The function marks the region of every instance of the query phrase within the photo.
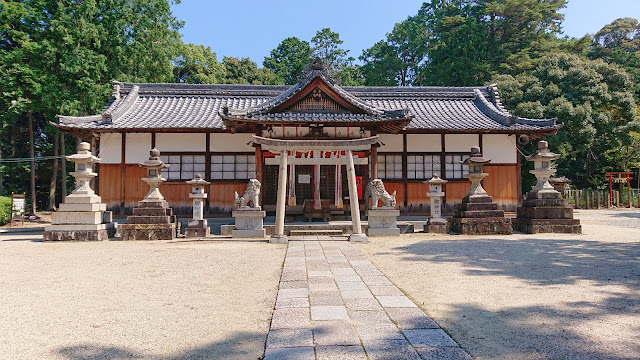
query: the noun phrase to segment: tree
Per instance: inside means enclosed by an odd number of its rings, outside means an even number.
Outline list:
[[[391,33],[386,33],[386,40],[380,41],[370,48],[364,51],[360,58],[364,63],[361,69],[364,76],[366,85],[398,85],[402,86],[417,85],[415,80],[421,64],[424,62],[427,51],[428,35],[425,24],[419,16],[411,16],[402,22],[395,25]]]
[[[226,74],[225,83],[232,84],[245,84],[268,85],[277,85],[279,82],[277,76],[269,70],[264,68],[258,68],[256,63],[247,58],[238,59],[234,57],[224,57],[223,62]]]
[[[218,62],[216,53],[211,51],[211,47],[204,47],[203,45],[183,44],[180,52],[178,56],[174,61],[174,66],[173,70],[175,82],[183,83],[204,84],[212,84],[223,83],[225,79],[225,69],[224,65]]]
[[[629,18],[620,18],[605,26],[594,35],[589,57],[593,59],[601,59],[609,63],[615,63],[621,66],[635,78],[635,89],[637,96],[640,96],[640,24],[637,19]]]
[[[355,58],[346,56],[349,51],[342,48],[341,46],[343,42],[340,38],[338,33],[331,31],[330,28],[324,28],[321,30],[317,31],[315,36],[311,39],[313,55],[314,57],[322,60],[330,75],[334,80],[338,80],[342,85],[346,85],[340,81],[345,79],[353,85],[357,85],[363,82],[356,77],[352,76],[358,73],[358,68],[353,65]],[[343,76],[341,74],[346,68],[348,73]]]
[[[308,42],[300,40],[296,37],[290,37],[283,40],[275,49],[271,50],[269,57],[265,57],[263,63],[264,68],[268,69],[275,73],[285,84],[290,85],[297,83],[300,79],[304,69],[311,61],[311,48]]]
[[[557,117],[563,127],[550,141],[551,148],[564,156],[558,162],[559,174],[571,177],[578,187],[588,187],[600,185],[602,172],[629,168],[628,147],[634,143],[633,133],[640,129],[637,107],[631,89],[632,79],[623,69],[616,65],[599,60],[589,60],[574,54],[556,53],[545,56],[537,61],[533,72],[516,75],[499,75],[494,77],[502,91],[502,98],[506,106],[516,115],[532,118],[550,118]]]

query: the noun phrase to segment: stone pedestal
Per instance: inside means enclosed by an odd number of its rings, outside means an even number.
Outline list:
[[[248,208],[246,209],[236,209],[232,214],[235,220],[235,227],[232,231],[232,238],[265,238],[265,231],[263,225],[263,219],[267,213],[259,208]]]
[[[185,236],[188,238],[201,238],[206,237],[210,235],[210,229],[208,223],[206,219],[200,220],[192,220],[194,219],[188,221],[187,226],[185,229]]]
[[[45,227],[43,235],[43,241],[93,241],[106,240],[115,235],[115,229],[112,222],[112,215],[110,211],[106,211],[106,206],[90,187],[90,180],[98,175],[93,172],[93,164],[98,163],[100,159],[92,155],[89,143],[83,142],[78,145],[78,152],[65,158],[75,163],[75,171],[70,174],[76,178],[76,187],[70,195],[66,196],[58,211],[52,214],[52,224]]]
[[[464,196],[462,204],[459,205],[454,217],[450,219],[451,231],[455,233],[469,235],[496,234],[512,234],[512,229],[511,220],[504,217],[504,211],[497,209],[498,205],[492,201],[492,197],[487,195],[479,196]]]
[[[382,207],[380,208],[371,209],[367,211],[368,225],[367,236],[395,236],[400,234],[400,231],[397,225],[397,218],[401,212],[392,208],[386,209]]]
[[[449,227],[448,223],[446,219],[442,218],[437,219],[429,218],[424,226],[424,232],[427,233],[434,233],[447,234],[449,231]]]
[[[106,211],[106,204],[101,203],[101,198],[95,195],[86,197],[78,197],[71,195],[65,197],[65,202],[61,204],[58,212],[52,214],[52,221],[51,225],[46,226],[43,235],[43,241],[97,241],[106,240],[115,235],[115,229],[112,222],[112,215],[111,211]]]
[[[138,202],[138,206],[133,209],[133,215],[127,217],[127,223],[121,226],[121,240],[172,240],[176,238],[177,232],[177,220],[167,202],[163,200],[151,201],[143,201]]]
[[[513,226],[514,230],[526,233],[568,233],[581,234],[581,227],[579,219],[573,219],[573,209],[567,203],[567,199],[562,199],[560,193],[553,194],[548,192],[543,198],[528,198],[523,201],[523,206],[517,208],[517,218],[513,220]]]

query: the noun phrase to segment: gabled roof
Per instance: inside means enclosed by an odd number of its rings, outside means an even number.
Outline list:
[[[293,86],[243,85],[221,85],[114,83],[114,90],[108,104],[100,114],[82,117],[58,116],[59,122],[56,126],[65,131],[74,132],[104,132],[137,131],[182,132],[229,131],[237,124],[236,131],[248,131],[248,124],[259,124],[270,125],[281,124],[300,125],[321,124],[335,126],[359,126],[375,128],[380,132],[395,132],[403,128],[407,131],[416,132],[553,133],[561,126],[556,124],[556,119],[528,119],[511,115],[501,104],[496,86],[480,87],[339,87],[322,70],[314,69],[304,80]],[[335,111],[304,111],[291,108],[317,88],[322,91],[322,96],[336,103],[339,109]]]

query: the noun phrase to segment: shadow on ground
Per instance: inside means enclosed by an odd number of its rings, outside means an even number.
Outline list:
[[[142,354],[138,351],[122,347],[84,344],[61,348],[56,351],[58,355],[71,360],[101,360],[108,359],[112,360],[129,359],[185,360],[196,359],[242,359],[255,360],[262,356],[266,335],[266,333],[250,333],[245,332],[232,335],[226,340],[221,342],[214,342],[203,346],[185,350],[180,355],[170,355]],[[260,349],[256,355],[256,348]]]
[[[540,294],[539,302],[546,305],[518,307],[509,305],[508,298],[502,310],[470,304],[452,304],[452,309],[447,316],[450,320],[448,327],[455,339],[478,358],[517,359],[640,359],[640,321],[637,316],[640,312],[640,242],[615,242],[549,239],[538,237],[532,238],[429,240],[393,248],[403,254],[397,265],[405,261],[419,261],[425,264],[442,263],[458,263],[467,275],[478,276],[477,281],[482,281],[482,276],[504,276],[522,280],[535,286],[578,285],[578,281],[587,280],[602,288],[600,299],[591,301],[586,294],[583,301],[550,301]],[[628,289],[616,291],[606,285],[614,285]]]
[[[443,241],[431,240],[395,248],[406,255],[402,260],[437,262],[455,262],[464,264],[469,275],[504,275],[528,281],[538,285],[561,284],[572,284],[579,280],[589,280],[596,281],[603,285],[620,284],[636,290],[640,288],[640,242],[625,243],[535,238],[527,238],[507,239],[476,239]]]

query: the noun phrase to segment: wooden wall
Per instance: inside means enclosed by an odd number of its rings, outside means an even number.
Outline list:
[[[118,210],[121,205],[121,169],[119,164],[101,164],[99,171],[99,194],[110,210]],[[230,213],[233,207],[235,190],[240,194],[246,189],[246,181],[237,182],[215,183],[210,185],[209,192],[209,213]],[[126,164],[125,169],[125,197],[124,201],[127,215],[148,192],[148,185],[140,179],[146,175],[146,170],[135,164]],[[160,191],[177,214],[190,214],[192,210],[192,201],[189,197],[191,186],[183,182],[165,182],[160,187]]]

